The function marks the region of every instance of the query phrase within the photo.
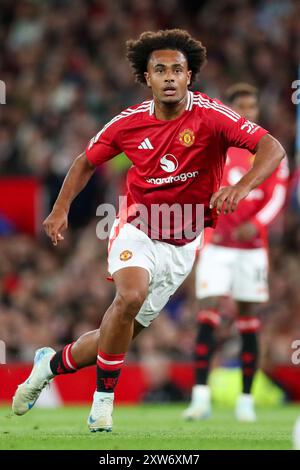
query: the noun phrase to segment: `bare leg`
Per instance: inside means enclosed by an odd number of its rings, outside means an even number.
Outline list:
[[[113,275],[117,291],[116,296],[112,304],[104,315],[101,326],[101,334],[99,338],[98,349],[105,353],[112,354],[119,354],[127,351],[133,337],[135,317],[139,311],[148,293],[149,283],[149,274],[147,270],[139,267],[132,267],[119,270]]]
[[[108,354],[118,354],[120,350],[124,356],[132,339],[143,327],[134,320],[148,294],[149,278],[148,271],[142,268],[132,267],[121,269],[115,274],[115,283],[117,291],[114,301],[106,311],[99,329],[87,333],[83,335],[72,345],[66,345],[62,351],[59,351],[51,358],[50,365],[51,370],[54,375],[71,373],[80,368],[95,364],[97,363],[97,356],[100,350],[104,355],[111,349],[113,351]],[[108,359],[102,358],[104,362]],[[104,340],[104,346],[101,344]],[[105,341],[109,343],[105,345]]]
[[[96,364],[98,345],[101,332],[101,328],[88,332],[80,336],[77,341],[73,344],[72,349],[72,355],[79,369]],[[134,325],[133,340],[144,328],[141,324],[134,320]]]

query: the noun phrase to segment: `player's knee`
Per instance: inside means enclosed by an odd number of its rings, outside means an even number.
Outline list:
[[[127,317],[134,318],[139,311],[146,297],[146,294],[138,290],[134,289],[129,289],[131,290],[126,290],[118,292],[116,298],[116,304],[120,312]]]

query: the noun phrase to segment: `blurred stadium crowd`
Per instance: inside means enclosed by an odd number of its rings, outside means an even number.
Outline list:
[[[292,174],[287,209],[271,232],[271,300],[261,307],[262,323],[263,367],[270,368],[274,364],[290,362],[292,340],[300,337],[300,198],[298,186],[299,176],[295,163],[295,106],[291,100],[291,84],[297,77],[297,67],[300,54],[300,3],[296,0],[255,0],[192,1],[184,0],[73,0],[21,1],[0,0],[0,77],[7,85],[7,104],[0,107],[0,175],[30,175],[42,182],[46,194],[44,211],[46,215],[74,158],[83,151],[90,138],[109,120],[122,109],[146,98],[149,91],[136,85],[124,56],[125,41],[147,30],[176,27],[185,28],[208,48],[208,63],[194,87],[214,97],[221,97],[228,86],[238,81],[245,81],[258,86],[261,96],[261,124],[280,140],[288,152]],[[64,243],[54,249],[42,235],[35,238],[11,231],[1,225],[0,256],[0,337],[8,345],[8,360],[32,360],[33,350],[42,345],[48,345],[58,348],[87,331],[98,327],[103,314],[113,298],[113,284],[106,281],[106,244],[95,237],[95,208],[102,202],[116,202],[116,187],[121,189],[127,163],[122,159],[97,171],[89,186],[75,202],[70,218],[71,226]],[[149,352],[160,352],[181,360],[192,357],[197,304],[194,298],[193,280],[191,276],[171,301],[162,315],[136,341],[131,351],[131,358],[147,356]],[[224,327],[219,336],[220,346],[228,337],[224,352],[225,361],[233,361],[238,344],[231,320],[234,313],[230,300],[223,299]]]

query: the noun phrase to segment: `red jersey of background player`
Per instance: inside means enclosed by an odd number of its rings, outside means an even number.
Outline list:
[[[267,240],[266,228],[275,218],[283,207],[285,201],[288,175],[289,173],[286,159],[284,159],[272,175],[268,178],[258,187],[251,191],[247,197],[240,202],[236,212],[225,215],[220,214],[217,225],[210,239],[210,243],[228,247],[247,249],[259,248],[266,246]],[[230,148],[228,152],[222,180],[222,185],[226,186],[236,184],[246,172],[248,172],[252,165],[254,156],[246,150],[234,148]],[[235,231],[238,227],[247,222],[253,223],[257,229],[257,233],[248,241],[237,240]]]
[[[186,109],[178,118],[171,120],[159,120],[155,117],[153,100],[146,101],[122,112],[109,122],[90,142],[86,150],[87,158],[95,165],[99,165],[122,152],[126,154],[133,164],[127,175],[127,193],[128,205],[143,204],[151,215],[151,206],[165,204],[169,206],[176,203],[183,207],[186,203],[196,209],[196,205],[202,204],[204,208],[204,226],[215,226],[217,214],[208,207],[211,197],[220,187],[228,148],[233,146],[243,148],[253,153],[261,137],[266,134],[266,130],[242,117],[219,101],[198,92],[194,93],[189,91]],[[153,237],[153,222],[150,218],[146,223],[149,236],[176,245],[183,245],[191,241],[181,230],[178,239],[178,227],[171,224],[171,235],[167,239],[161,228],[157,226],[157,234]],[[196,228],[196,214],[194,210],[190,221],[182,221],[185,226],[191,224],[195,239],[203,227],[203,221]],[[134,218],[129,215],[126,220],[131,223]]]

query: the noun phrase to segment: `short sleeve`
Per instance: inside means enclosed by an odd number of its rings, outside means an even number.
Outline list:
[[[217,100],[212,100],[212,105],[211,109],[213,117],[215,131],[227,147],[237,147],[246,149],[252,153],[255,153],[257,145],[261,138],[269,132],[257,124],[242,117],[236,112],[219,101]]]
[[[122,152],[119,146],[118,140],[120,129],[116,122],[111,121],[101,129],[90,141],[88,145],[85,150],[86,155],[88,159],[93,165],[98,166],[116,156]]]

